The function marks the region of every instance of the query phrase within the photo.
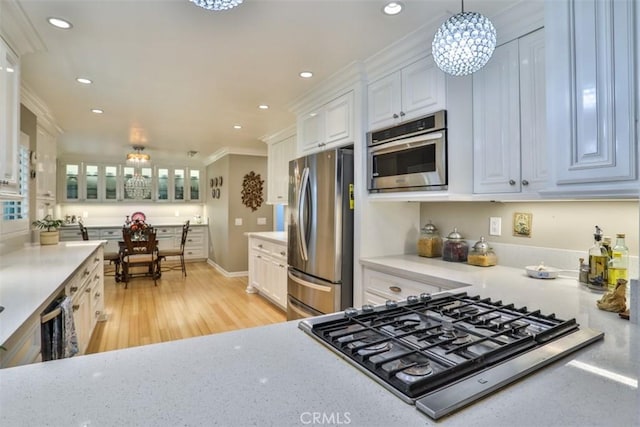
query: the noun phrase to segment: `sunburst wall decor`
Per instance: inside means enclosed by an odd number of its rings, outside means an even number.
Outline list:
[[[260,175],[252,171],[244,176],[242,187],[242,201],[245,206],[249,207],[252,211],[256,211],[263,203],[263,188],[264,180],[262,180]]]

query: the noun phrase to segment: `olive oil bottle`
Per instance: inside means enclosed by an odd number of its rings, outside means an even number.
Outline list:
[[[607,288],[608,282],[608,268],[609,258],[607,250],[601,243],[602,237],[602,228],[595,226],[596,230],[594,234],[594,243],[589,252],[589,268],[588,281],[590,286],[594,288],[600,288],[604,290]]]
[[[614,290],[618,279],[623,279],[628,281],[628,274],[629,252],[625,242],[625,234],[617,234],[615,246],[612,249],[612,255],[609,263],[608,272],[608,286],[609,290]]]

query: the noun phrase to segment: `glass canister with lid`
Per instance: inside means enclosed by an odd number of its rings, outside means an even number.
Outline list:
[[[417,247],[419,256],[426,257],[438,257],[442,256],[442,239],[436,226],[429,221],[421,230],[421,232]]]
[[[443,249],[443,260],[453,262],[467,262],[468,251],[469,250],[468,245],[461,234],[457,230],[457,228],[453,228],[455,229],[447,236],[447,240],[444,242]]]
[[[485,267],[488,266],[493,266],[497,264],[497,257],[494,251],[490,247],[487,241],[482,236],[479,241],[474,244],[473,248],[469,251],[467,262],[472,265],[481,266]]]

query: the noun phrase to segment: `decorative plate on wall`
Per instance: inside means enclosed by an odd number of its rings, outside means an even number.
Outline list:
[[[146,220],[146,215],[142,212],[134,212],[131,216],[131,220],[134,221],[138,220],[139,221],[145,222]]]

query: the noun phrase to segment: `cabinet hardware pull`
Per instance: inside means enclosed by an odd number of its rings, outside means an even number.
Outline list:
[[[285,256],[286,254],[286,252],[282,251],[280,253],[281,256]]]
[[[281,268],[284,268],[285,266],[283,264],[279,264],[280,269]]]
[[[77,311],[78,310],[80,306],[78,305],[73,305],[72,307],[73,311]]]
[[[516,184],[515,180],[511,179],[510,181],[509,179],[509,185],[513,186],[514,185]]]
[[[257,255],[256,258],[263,258],[259,255]]]
[[[94,263],[95,261],[96,263],[100,261],[100,258],[99,257],[95,257],[94,259]]]
[[[394,113],[393,116],[394,120],[395,119],[399,118],[398,114]]]
[[[77,286],[73,286],[71,287],[70,288],[70,292],[72,292],[72,293],[77,291],[78,289],[78,287]]]
[[[85,269],[83,273],[83,276],[88,276],[90,273],[91,272],[87,269]]]
[[[85,289],[86,294],[87,293],[90,293],[91,292],[91,288],[89,288]]]
[[[400,113],[401,118],[402,117],[406,116],[405,115],[405,114],[402,110]]]
[[[525,186],[529,185],[529,184],[528,180],[524,179],[526,180],[522,180],[522,185]]]
[[[94,298],[99,298],[101,295],[101,293],[97,292],[94,296]]]
[[[402,291],[402,289],[400,287],[396,286],[390,286],[389,288],[392,292],[397,293],[403,292]]]
[[[261,244],[258,245],[259,248],[263,248],[263,245]]]
[[[99,317],[99,316],[101,313],[99,310],[95,312],[95,316],[98,317]]]

